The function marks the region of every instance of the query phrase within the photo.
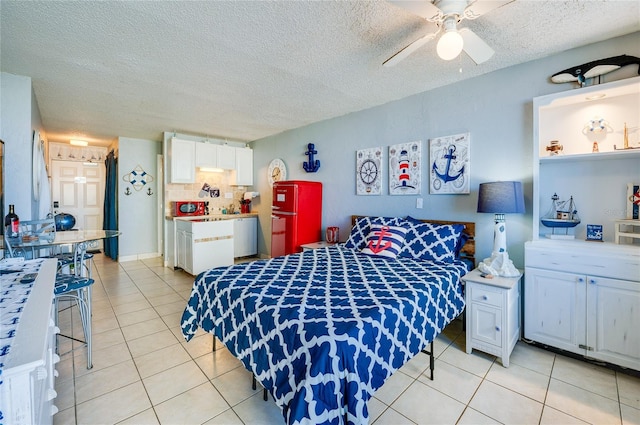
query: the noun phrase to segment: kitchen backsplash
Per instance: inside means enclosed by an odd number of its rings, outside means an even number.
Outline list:
[[[165,211],[169,216],[171,213],[171,201],[209,201],[209,209],[211,214],[219,214],[223,208],[229,209],[229,205],[233,205],[235,211],[240,211],[240,201],[247,190],[247,186],[233,186],[229,185],[231,171],[217,172],[203,172],[196,168],[196,183],[188,184],[167,184],[165,187]],[[232,193],[232,198],[225,198],[228,193]],[[218,197],[211,196],[218,193]]]

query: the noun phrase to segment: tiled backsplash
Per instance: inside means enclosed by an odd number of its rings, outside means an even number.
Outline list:
[[[220,213],[222,208],[228,208],[231,204],[237,212],[240,210],[240,201],[247,190],[246,186],[233,186],[229,185],[230,177],[232,171],[217,172],[204,172],[196,169],[196,183],[188,184],[167,184],[165,188],[165,210],[168,216],[171,214],[171,201],[209,201],[209,209],[211,214]],[[202,189],[206,182],[213,189],[219,189],[219,197],[212,197],[208,194],[202,193]],[[231,199],[225,197],[227,193],[233,194]]]

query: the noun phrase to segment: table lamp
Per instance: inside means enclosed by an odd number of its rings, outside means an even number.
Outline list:
[[[506,229],[505,214],[512,213],[525,213],[524,200],[521,182],[509,181],[492,182],[479,184],[479,191],[477,212],[484,213],[495,213],[494,244],[491,257],[485,259],[480,263],[478,267],[481,272],[507,277],[517,277],[521,274],[515,267],[509,258],[506,247]]]

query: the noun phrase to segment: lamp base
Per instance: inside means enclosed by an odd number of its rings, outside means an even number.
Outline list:
[[[503,252],[494,252],[491,257],[485,259],[478,265],[478,269],[483,273],[504,277],[518,277],[521,275],[519,270],[515,267],[509,257],[507,251]]]

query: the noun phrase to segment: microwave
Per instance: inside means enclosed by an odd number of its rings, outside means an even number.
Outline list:
[[[194,216],[201,216],[206,214],[206,205],[205,201],[173,201],[173,217]]]

